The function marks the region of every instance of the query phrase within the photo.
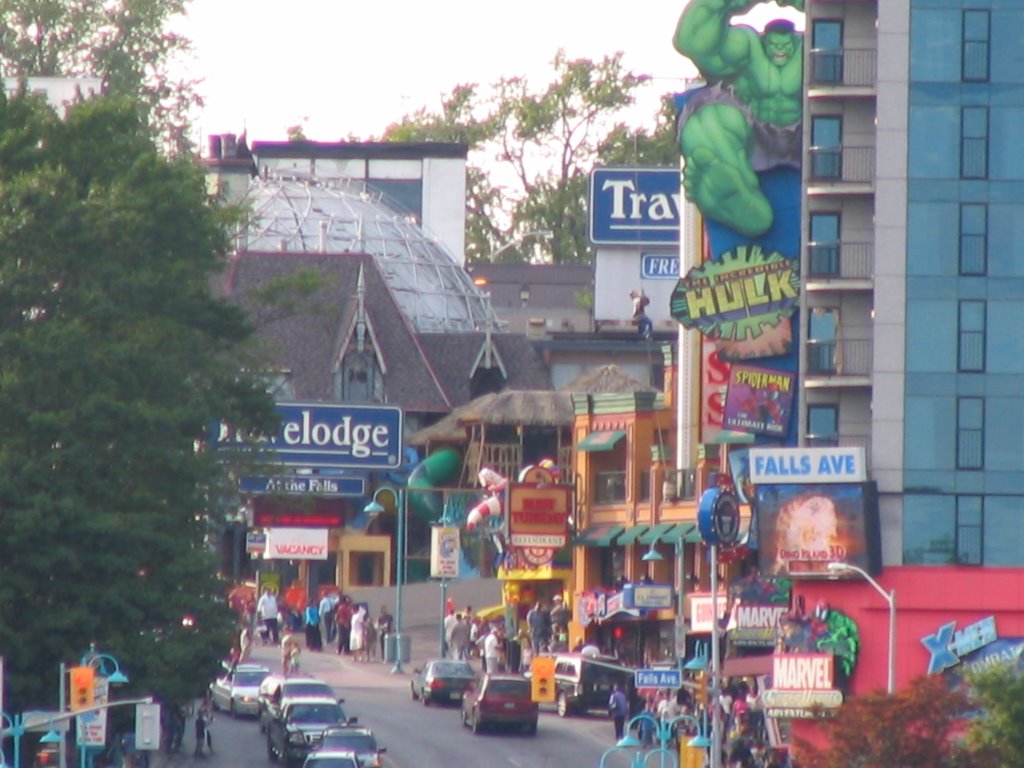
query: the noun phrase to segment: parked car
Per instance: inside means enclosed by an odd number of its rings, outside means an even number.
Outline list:
[[[258,714],[260,731],[265,732],[269,721],[278,715],[281,707],[286,699],[335,698],[334,689],[325,682],[313,677],[285,677],[277,675],[270,675],[260,685],[258,695]],[[344,699],[337,699],[338,703],[344,703]]]
[[[477,678],[466,691],[463,697],[461,711],[462,723],[476,733],[486,726],[506,726],[522,728],[528,734],[535,735],[537,731],[539,710],[537,703],[532,700],[530,683],[524,676],[508,674],[483,674]]]
[[[350,751],[355,754],[360,768],[379,768],[383,765],[382,756],[387,750],[379,745],[372,730],[368,728],[353,725],[328,729],[324,734],[319,751],[340,752]]]
[[[356,755],[350,752],[342,751],[318,751],[308,755],[303,764],[303,768],[359,768]]]
[[[210,685],[211,702],[214,709],[226,709],[233,715],[245,715],[256,716],[259,712],[258,698],[260,686],[264,679],[270,675],[270,670],[264,666],[249,664],[241,664],[232,669],[228,669]]]
[[[287,766],[300,766],[308,755],[320,748],[324,734],[329,728],[341,725],[354,724],[346,715],[340,704],[334,698],[314,699],[303,699],[285,700],[276,717],[269,720],[267,727],[267,754],[270,761],[283,760]]]
[[[555,655],[554,676],[556,695],[556,712],[562,717],[591,710],[600,710],[607,713],[609,699],[615,684],[621,684],[624,690],[630,691],[634,688],[635,670],[621,664],[613,658],[588,656],[576,653]]]
[[[410,682],[412,700],[421,700],[426,706],[435,701],[449,701],[453,699],[461,699],[466,688],[472,684],[476,677],[476,671],[465,661],[434,659],[426,662],[422,668],[414,669]]]

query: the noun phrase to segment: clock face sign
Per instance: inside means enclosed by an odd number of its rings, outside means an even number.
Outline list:
[[[731,546],[738,540],[740,531],[740,517],[739,502],[735,495],[714,487],[705,492],[701,498],[698,510],[698,527],[705,544]]]

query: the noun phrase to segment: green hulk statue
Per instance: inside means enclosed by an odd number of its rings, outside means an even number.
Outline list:
[[[761,36],[750,26],[731,26],[731,17],[744,14],[765,0],[691,0],[679,19],[674,39],[675,49],[691,59],[709,85],[690,97],[680,117],[680,146],[684,161],[684,190],[704,215],[748,236],[756,237],[772,227],[774,211],[761,190],[756,172],[782,166],[800,167],[803,72],[803,39],[788,19],[771,21]],[[804,10],[804,0],[778,0],[778,4]]]

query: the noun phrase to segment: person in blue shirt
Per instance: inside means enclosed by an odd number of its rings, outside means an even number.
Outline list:
[[[304,619],[306,643],[307,649],[314,651],[322,650],[322,639],[319,622],[320,618],[319,609],[316,602],[311,601],[307,605],[304,612]]]
[[[609,712],[614,722],[615,736],[615,740],[618,741],[622,739],[624,735],[625,722],[629,712],[629,700],[621,684],[616,684],[611,694],[609,701]]]

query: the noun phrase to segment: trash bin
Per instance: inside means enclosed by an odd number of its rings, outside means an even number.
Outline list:
[[[395,633],[389,633],[384,636],[383,661],[387,663],[393,663],[395,660]]]

